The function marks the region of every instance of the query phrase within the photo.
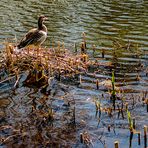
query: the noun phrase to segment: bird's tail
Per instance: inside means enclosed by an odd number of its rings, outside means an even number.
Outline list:
[[[14,46],[13,52],[14,51],[15,53],[19,52],[19,50],[18,46]]]
[[[21,49],[17,46],[14,46],[13,52],[16,53],[16,54],[21,52],[23,50]]]

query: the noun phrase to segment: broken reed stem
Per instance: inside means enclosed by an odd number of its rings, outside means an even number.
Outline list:
[[[141,135],[140,137],[140,131],[138,134],[138,145],[142,144],[141,143],[141,137],[140,139]]]
[[[98,91],[99,88],[99,80],[97,78],[96,83],[96,87]]]
[[[82,60],[85,64],[88,60],[88,56],[85,54],[83,54],[82,56]]]
[[[120,106],[119,108],[119,104],[117,104],[118,110],[118,119],[119,119],[121,111]]]
[[[80,133],[80,142],[83,143],[83,133]]]
[[[99,110],[99,119],[101,116],[101,106],[100,102],[95,101],[96,111],[96,118]]]
[[[92,47],[93,53],[93,58],[95,56],[96,46],[94,44]]]
[[[137,128],[135,126],[135,118],[133,118],[133,129]]]
[[[124,116],[123,109],[121,109],[122,118],[124,119]]]
[[[86,50],[86,35],[84,31],[82,34],[83,37],[84,47]]]
[[[103,50],[102,48],[102,58],[104,58],[105,52],[104,48]]]
[[[130,133],[129,146],[131,148],[132,147],[132,143],[133,135],[133,130],[131,128]]]
[[[108,132],[110,132],[111,127],[112,126],[108,125]]]
[[[120,142],[116,141],[114,143],[114,148],[119,148],[119,143]]]
[[[11,48],[12,48],[7,42],[6,45],[6,51],[5,49],[6,53],[6,57],[8,65],[12,64],[13,62],[12,54],[11,53]]]
[[[148,126],[144,125],[144,148],[147,148],[147,127]]]
[[[76,125],[76,118],[75,111],[75,107],[74,105],[73,114],[73,124]]]
[[[125,109],[127,112],[128,108],[128,103],[125,103]]]
[[[74,52],[77,53],[77,46],[75,42],[74,45]]]
[[[146,100],[144,101],[146,105],[147,109],[147,113],[148,111],[148,99],[144,99]]]
[[[86,52],[85,43],[83,41],[81,44],[81,54],[87,53]]]
[[[101,107],[99,105],[99,118],[101,118]]]

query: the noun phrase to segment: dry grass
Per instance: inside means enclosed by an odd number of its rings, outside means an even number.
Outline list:
[[[13,47],[10,43],[6,43],[5,49],[2,56],[0,69],[4,69],[7,70],[9,74],[14,75],[16,75],[16,78],[19,79],[19,74],[25,71],[29,71],[29,74],[26,82],[32,84],[39,81],[47,83],[49,78],[52,77],[58,77],[60,80],[60,77],[73,77],[77,75],[86,71],[89,64],[88,57],[88,55],[82,53],[80,54],[75,54],[71,52],[67,49],[65,49],[64,44],[62,46],[58,45],[58,47],[54,48],[43,48],[39,49],[33,48],[34,49],[26,48],[24,49],[19,52],[15,52]]]

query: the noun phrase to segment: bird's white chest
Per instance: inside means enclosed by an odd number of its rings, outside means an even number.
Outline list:
[[[40,33],[47,37],[47,32],[40,30]]]
[[[43,35],[42,36],[40,39],[41,44],[46,40],[47,36],[47,32],[43,31],[41,31],[39,32]]]

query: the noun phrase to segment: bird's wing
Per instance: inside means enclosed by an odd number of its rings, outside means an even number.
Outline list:
[[[38,41],[43,35],[38,29],[33,29],[31,30],[30,30],[20,42],[18,46],[18,48],[22,48],[29,45],[37,43]]]

